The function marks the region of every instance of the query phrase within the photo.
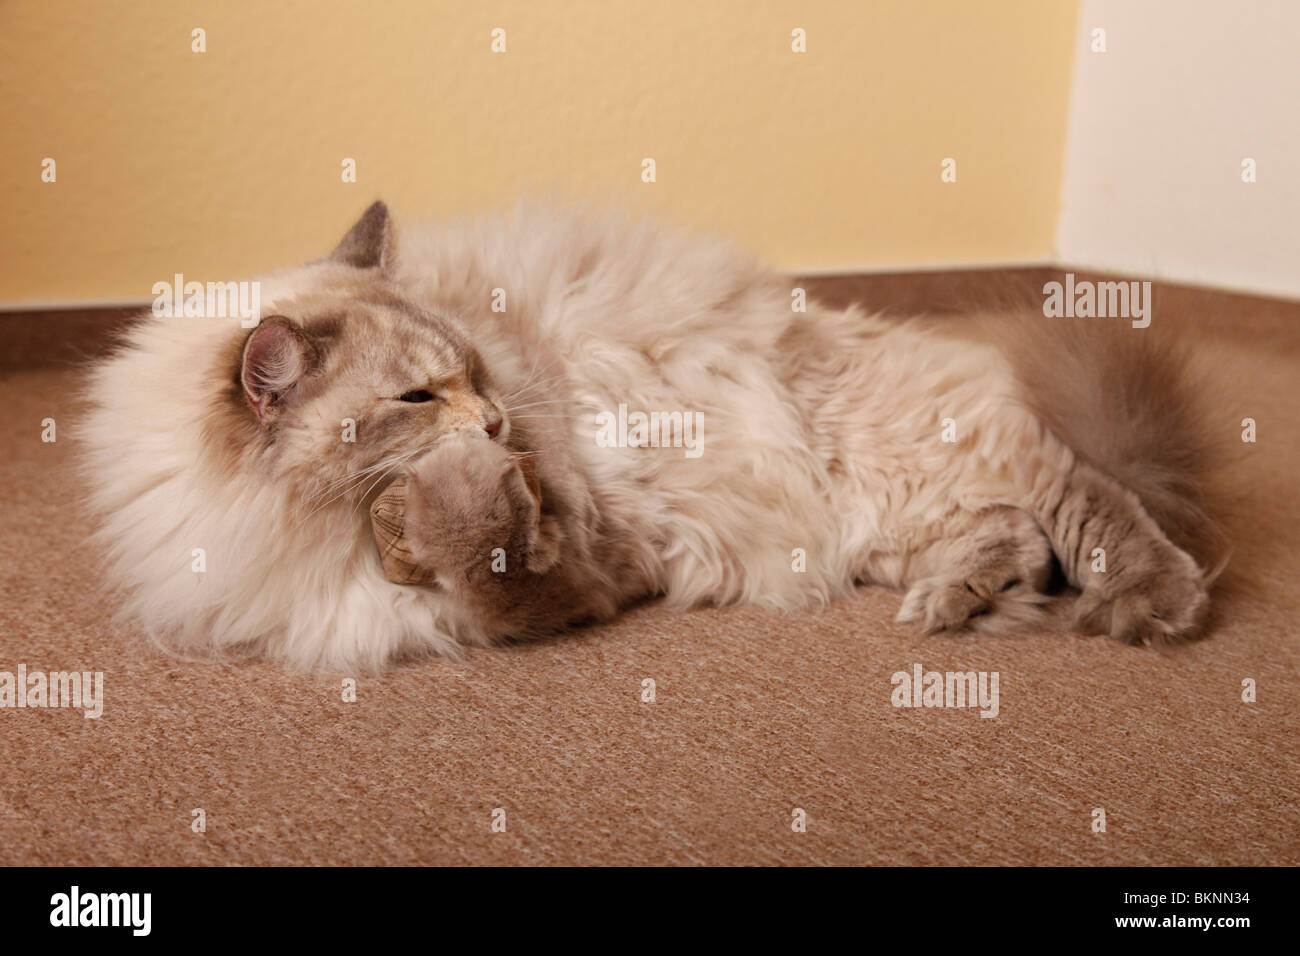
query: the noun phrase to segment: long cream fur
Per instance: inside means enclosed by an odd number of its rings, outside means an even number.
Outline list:
[[[925,627],[1021,627],[1042,624],[1059,604],[1043,594],[1055,565],[1082,596],[1068,604],[1080,626],[1147,641],[1193,633],[1205,615],[1206,581],[1200,566],[1166,535],[1137,494],[1092,457],[1081,461],[1030,399],[1005,350],[866,314],[857,308],[792,310],[791,285],[722,243],[613,217],[526,206],[512,214],[407,231],[370,270],[331,259],[261,279],[262,314],[294,317],[305,301],[345,299],[375,284],[458,329],[491,371],[503,399],[515,395],[514,428],[543,437],[536,454],[565,502],[558,559],[593,598],[584,616],[603,618],[637,595],[660,594],[669,607],[742,602],[793,610],[832,601],[863,582],[907,589],[900,618]],[[122,348],[93,371],[85,466],[111,580],[123,589],[127,610],[147,631],[186,651],[256,653],[303,667],[377,668],[402,655],[439,652],[504,636],[444,593],[385,579],[358,495],[308,509],[302,484],[275,480],[239,448],[255,426],[212,417],[211,408],[227,399],[247,332],[237,320],[145,318]],[[632,409],[702,413],[703,454],[689,459],[678,449],[601,447],[595,417],[622,404]],[[323,413],[318,441],[333,441],[339,415]],[[328,467],[301,446],[301,472]],[[1095,549],[1107,551],[1107,571],[1093,571]],[[491,311],[495,290],[505,290],[506,312]]]

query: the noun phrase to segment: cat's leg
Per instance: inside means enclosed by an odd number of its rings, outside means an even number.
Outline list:
[[[1004,632],[1045,623],[1048,598],[1043,592],[1051,573],[1051,549],[1045,534],[1031,515],[1014,507],[996,506],[974,513],[958,513],[933,530],[939,536],[907,557],[907,591],[896,621],[921,625],[927,631],[967,629]]]
[[[1192,557],[1173,544],[1146,511],[1136,495],[1096,469],[1071,457],[1070,466],[1063,469],[1046,460],[1039,461],[1033,475],[1031,497],[1027,506],[1047,534],[1068,582],[1082,590],[1074,609],[1075,624],[1087,632],[1106,633],[1122,641],[1147,643],[1192,635],[1203,623],[1208,606],[1207,586],[1201,569]]]

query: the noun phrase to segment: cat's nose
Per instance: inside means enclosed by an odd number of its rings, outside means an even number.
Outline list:
[[[495,440],[500,432],[503,420],[499,417],[494,417],[486,420],[482,426],[483,430],[489,438]]]

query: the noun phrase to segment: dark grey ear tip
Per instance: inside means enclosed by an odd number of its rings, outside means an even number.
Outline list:
[[[376,200],[367,207],[353,227],[351,232],[368,237],[381,236],[388,230],[390,221],[390,212],[385,202],[381,200]]]
[[[389,209],[382,200],[377,200],[368,207],[334,251],[331,258],[345,262],[358,268],[383,267],[391,235]]]

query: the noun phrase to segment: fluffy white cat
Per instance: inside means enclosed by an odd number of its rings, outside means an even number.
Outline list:
[[[1207,610],[1207,573],[1213,537],[1188,467],[1194,422],[1147,421],[1181,393],[1176,362],[1141,339],[1145,329],[1107,337],[1056,324],[1047,336],[1024,322],[990,326],[1005,345],[956,339],[916,325],[818,305],[796,312],[790,284],[722,244],[612,217],[525,207],[513,215],[395,234],[386,207],[376,202],[329,258],[261,279],[261,324],[249,331],[237,319],[144,317],[91,378],[85,466],[111,580],[123,590],[125,610],[151,634],[184,651],[261,654],[303,667],[352,669],[607,617],[633,599],[659,594],[668,607],[746,602],[791,610],[831,601],[863,582],[907,589],[899,618],[927,628],[1004,629],[1040,625],[1062,611],[1081,627],[1145,642],[1195,633]],[[370,510],[397,477],[406,491],[408,558],[430,570],[414,584],[384,569]],[[1055,573],[1070,585],[1054,597],[1045,593]],[[1096,387],[1103,370],[1123,379]]]

